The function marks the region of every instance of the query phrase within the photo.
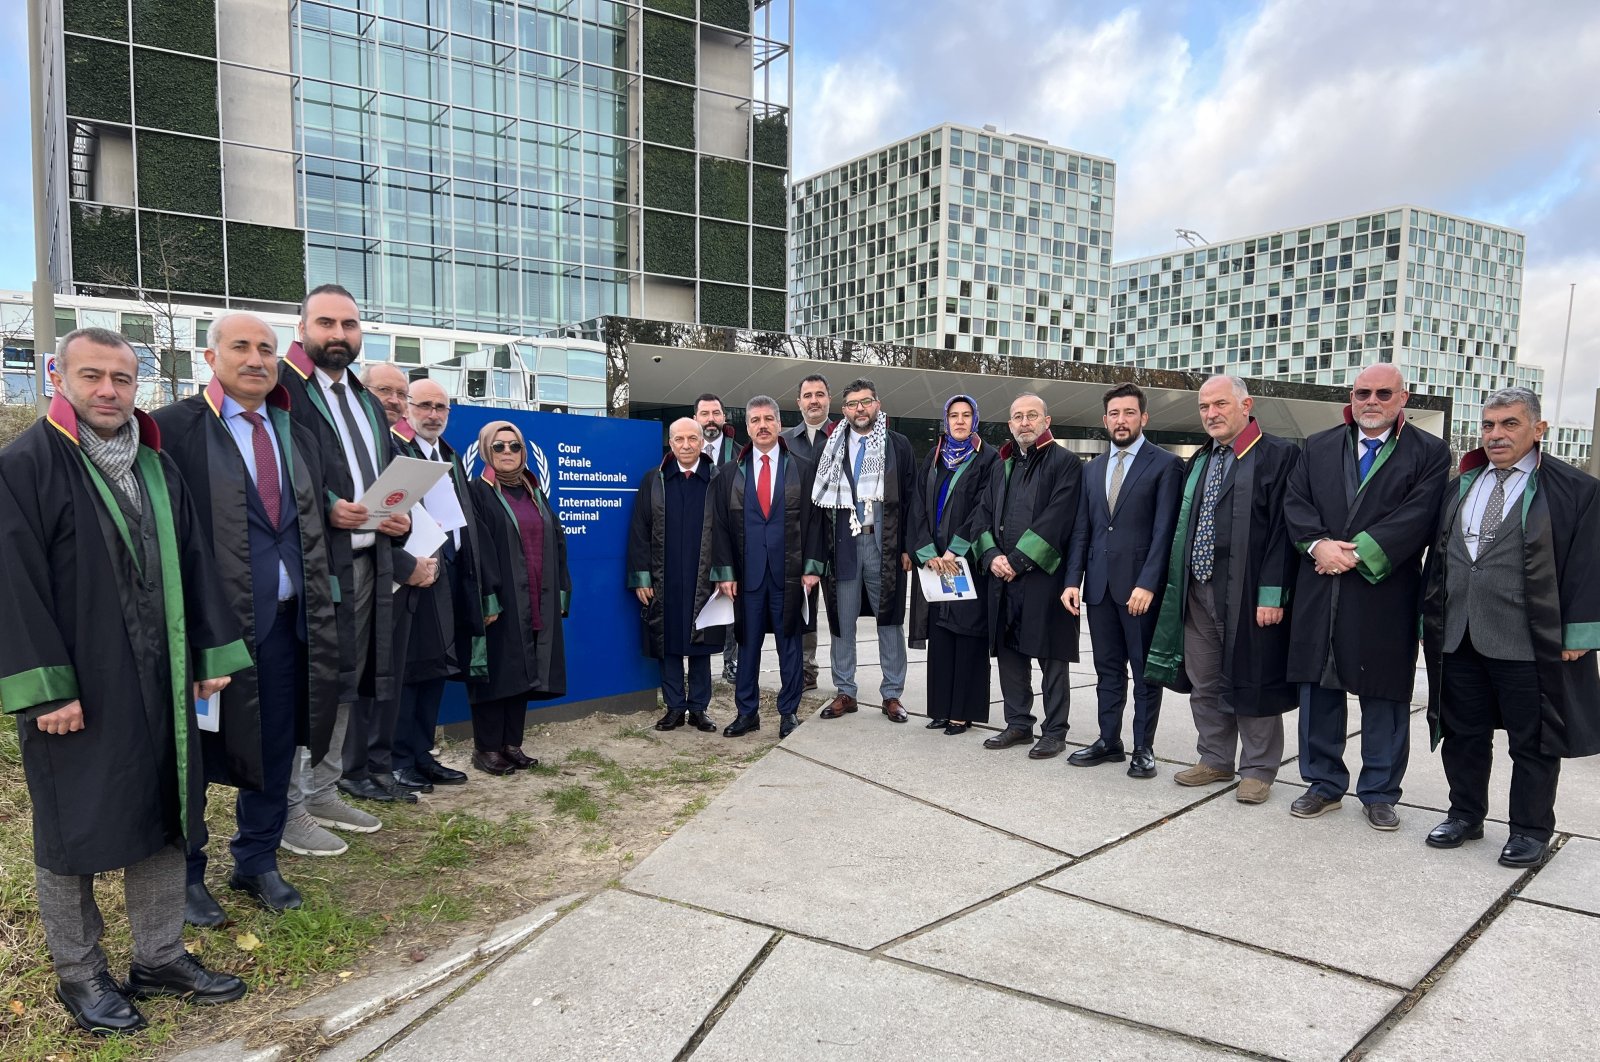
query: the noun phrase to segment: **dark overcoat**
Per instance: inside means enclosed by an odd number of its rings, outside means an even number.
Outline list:
[[[1359,431],[1347,406],[1345,425],[1310,436],[1288,484],[1285,499],[1285,528],[1297,555],[1287,676],[1290,683],[1312,683],[1358,695],[1407,703],[1414,688],[1424,552],[1434,537],[1449,467],[1449,450],[1445,441],[1407,424],[1402,415],[1374,461],[1365,482],[1359,482]],[[1356,542],[1360,563],[1355,569],[1336,576],[1318,574],[1307,549],[1318,539]]]
[[[642,608],[643,642],[647,655],[660,660],[668,654],[668,641],[684,643],[674,655],[708,655],[722,651],[727,639],[728,624],[695,630],[694,621],[714,591],[710,576],[716,505],[711,495],[717,470],[706,459],[699,460],[693,476],[706,490],[700,519],[695,527],[678,528],[668,503],[666,476],[682,477],[676,457],[669,452],[659,466],[647,472],[635,496],[630,528],[625,583],[628,590],[651,587],[655,591],[650,603]],[[669,585],[692,587],[689,596],[670,601]],[[669,540],[683,544],[679,551],[668,551]],[[675,625],[675,636],[669,639],[667,625]]]
[[[1540,747],[1546,754],[1569,758],[1600,754],[1600,670],[1596,652],[1600,646],[1600,481],[1544,453],[1524,489],[1518,510],[1505,516],[1522,520],[1524,539],[1524,598],[1538,671],[1541,703]],[[1457,533],[1459,510],[1473,483],[1489,461],[1481,448],[1463,457],[1460,478],[1446,490],[1437,535],[1428,556],[1423,613],[1423,642],[1429,680],[1429,719],[1434,747],[1441,739],[1441,707],[1447,718],[1449,705],[1440,705],[1449,535]],[[1562,661],[1562,650],[1587,651],[1575,661]]]
[[[874,615],[864,580],[857,602],[840,602],[838,598],[838,566],[841,548],[853,550],[856,544],[845,545],[844,540],[849,534],[849,511],[819,508],[829,568],[822,584],[831,635],[838,637],[840,608],[854,609],[856,616],[873,616],[878,624],[890,626],[900,625],[905,621],[909,574],[901,565],[902,554],[908,554],[908,515],[915,505],[917,471],[914,454],[908,439],[898,432],[887,431],[885,444],[884,499],[874,503],[873,520],[881,525],[881,547],[878,577],[880,610]],[[847,480],[854,478],[848,460],[845,469]],[[847,426],[835,430],[850,430]]]
[[[931,606],[922,593],[920,579],[912,579],[909,645],[914,648],[926,647],[930,622],[961,636],[987,638],[989,577],[976,544],[983,530],[979,525],[983,497],[990,488],[991,479],[1000,464],[997,451],[975,437],[976,451],[953,471],[946,469],[939,455],[940,443],[936,443],[918,473],[916,502],[911,508],[908,548],[919,567],[947,552],[966,559],[974,580],[974,595],[970,601],[939,602]],[[942,519],[938,510],[939,492],[947,479],[949,483]]]

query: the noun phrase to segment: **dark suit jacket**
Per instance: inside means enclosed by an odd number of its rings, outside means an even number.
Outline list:
[[[808,441],[805,423],[790,427],[781,433],[787,442],[790,452],[804,458],[815,465],[818,461],[831,431],[838,421],[830,418],[819,428],[814,446]]]
[[[1182,492],[1182,460],[1146,438],[1124,474],[1115,513],[1108,509],[1106,483],[1112,452],[1095,457],[1084,468],[1085,483],[1070,543],[1065,587],[1084,585],[1084,601],[1091,605],[1102,604],[1109,594],[1114,603],[1125,604],[1137,586],[1159,595],[1166,581],[1166,570]]]

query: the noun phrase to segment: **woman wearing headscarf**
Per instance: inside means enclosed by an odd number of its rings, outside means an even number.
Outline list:
[[[522,745],[528,701],[559,697],[567,692],[562,621],[567,612],[571,588],[563,530],[549,506],[541,484],[527,466],[527,446],[521,433],[510,421],[491,421],[480,431],[478,445],[485,471],[472,485],[472,505],[484,542],[485,595],[489,605],[486,632],[487,676],[468,685],[475,745],[472,763],[479,770],[500,776],[537,765],[537,760],[523,753]]]
[[[920,578],[912,581],[910,646],[927,649],[928,729],[942,729],[947,736],[965,733],[973,722],[988,722],[990,698],[990,665],[988,648],[986,579],[974,545],[982,530],[974,518],[999,459],[978,437],[978,406],[972,397],[958,394],[945,403],[943,431],[918,476],[918,495],[910,528],[909,548],[919,566],[953,576],[958,571],[957,558],[966,558],[973,582],[971,595],[965,600],[929,603],[921,591]]]

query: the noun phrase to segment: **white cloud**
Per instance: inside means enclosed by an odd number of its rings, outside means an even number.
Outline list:
[[[905,92],[898,74],[880,60],[855,57],[823,67],[815,76],[808,76],[801,67],[797,72],[797,99],[804,100],[804,135],[797,135],[793,174],[798,178],[808,176],[836,162],[846,160],[914,130],[890,127],[901,115]]]

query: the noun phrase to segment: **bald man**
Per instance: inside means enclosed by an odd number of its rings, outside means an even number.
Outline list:
[[[360,379],[365,389],[379,400],[391,428],[407,416],[409,380],[405,373],[395,366],[386,362],[376,362],[367,366],[361,374]]]
[[[704,438],[700,424],[692,418],[679,418],[668,427],[669,450],[659,466],[647,471],[635,498],[627,560],[626,586],[633,591],[643,610],[648,654],[660,661],[662,694],[665,712],[655,729],[669,732],[688,722],[698,730],[712,733],[716,728],[707,711],[712,691],[711,659],[727,641],[728,626],[696,628],[695,620],[711,595],[713,506],[709,494],[716,467],[702,452]]]

